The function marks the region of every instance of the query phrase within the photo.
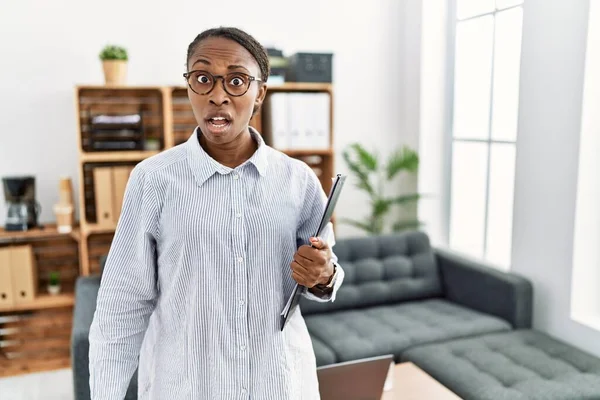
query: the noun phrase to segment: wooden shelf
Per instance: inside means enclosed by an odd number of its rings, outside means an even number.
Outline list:
[[[162,86],[147,86],[139,85],[141,86],[131,85],[111,85],[100,84],[96,85],[77,85],[76,88],[78,90],[95,90],[99,89],[118,90],[161,90]]]
[[[315,150],[305,149],[307,150],[280,150],[284,153],[291,157],[317,156],[329,156],[334,154],[333,149],[329,149]]]
[[[0,227],[0,243],[8,243],[28,240],[43,239],[58,237],[69,236],[76,240],[79,236],[79,228],[75,227],[71,233],[59,233],[55,224],[48,224],[38,228],[32,229],[25,231],[7,231]]]
[[[25,303],[21,303],[8,307],[0,306],[0,312],[9,312],[31,310],[47,309],[51,308],[68,307],[74,305],[74,293],[65,293],[63,294],[53,295],[45,294],[37,296],[33,301]]]
[[[96,183],[96,177],[102,173],[98,168],[113,168],[117,165],[134,164],[157,154],[187,140],[197,124],[188,97],[188,88],[182,80],[181,83],[157,86],[145,85],[115,85],[89,84],[77,85],[75,89],[79,158],[79,214],[81,219],[80,230],[73,236],[79,242],[80,270],[84,276],[98,271],[99,258],[108,251],[116,226],[112,226],[116,214],[114,205],[112,214],[102,209],[108,197],[113,198],[112,203],[116,205],[114,183],[106,185],[110,179]],[[108,114],[141,113],[144,127],[152,127],[151,137],[158,140],[163,146],[160,151],[106,151],[96,152],[90,151],[90,115],[101,112]],[[269,93],[320,93],[327,94],[329,98],[329,149],[280,149],[283,153],[306,163],[317,175],[325,191],[329,192],[335,168],[335,156],[333,135],[334,129],[334,84],[317,82],[267,82],[267,102]],[[267,138],[269,133],[266,121],[268,116],[267,107],[263,107],[249,123]],[[97,197],[98,193],[104,193],[106,198]]]
[[[87,236],[93,234],[109,233],[113,233],[115,231],[116,227],[117,226],[102,226],[95,224],[87,224],[83,226],[82,227],[82,234],[86,235]]]
[[[82,152],[80,159],[83,162],[123,162],[140,161],[157,154],[161,151],[113,151],[111,152]]]
[[[4,358],[0,352],[0,377],[7,377],[38,372],[51,371],[59,369],[68,368],[72,365],[68,354],[61,357],[44,360],[37,360],[33,362],[29,359],[21,360],[23,359],[11,360]]]

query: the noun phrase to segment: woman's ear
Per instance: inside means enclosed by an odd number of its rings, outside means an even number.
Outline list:
[[[267,92],[267,88],[266,84],[261,84],[256,98],[254,104],[252,115],[254,116],[260,109],[264,101]]]

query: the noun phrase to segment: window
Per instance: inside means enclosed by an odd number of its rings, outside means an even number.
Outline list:
[[[510,263],[512,228],[512,218],[518,110],[519,78],[523,10],[522,6],[523,0],[455,0],[455,10],[452,14],[453,43],[451,63],[452,94],[451,153],[449,224],[449,246],[453,249],[488,261],[503,268],[508,268]]]

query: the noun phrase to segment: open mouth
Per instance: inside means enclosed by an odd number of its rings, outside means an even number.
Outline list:
[[[231,121],[227,118],[223,117],[213,117],[207,119],[207,127],[209,131],[213,134],[217,134],[219,135],[224,133],[228,130],[231,125]]]
[[[208,122],[215,127],[222,127],[227,125],[230,123],[229,119],[222,117],[213,117],[215,118],[210,118],[209,117]]]

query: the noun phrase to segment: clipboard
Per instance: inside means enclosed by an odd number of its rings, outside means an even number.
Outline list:
[[[315,237],[319,237],[327,224],[329,223],[332,216],[340,194],[346,180],[346,176],[341,174],[337,174],[333,182],[323,214],[318,228],[314,236]],[[293,291],[280,315],[281,332],[285,327],[285,326],[293,314],[297,307],[301,296],[307,289],[307,288],[296,283]]]

